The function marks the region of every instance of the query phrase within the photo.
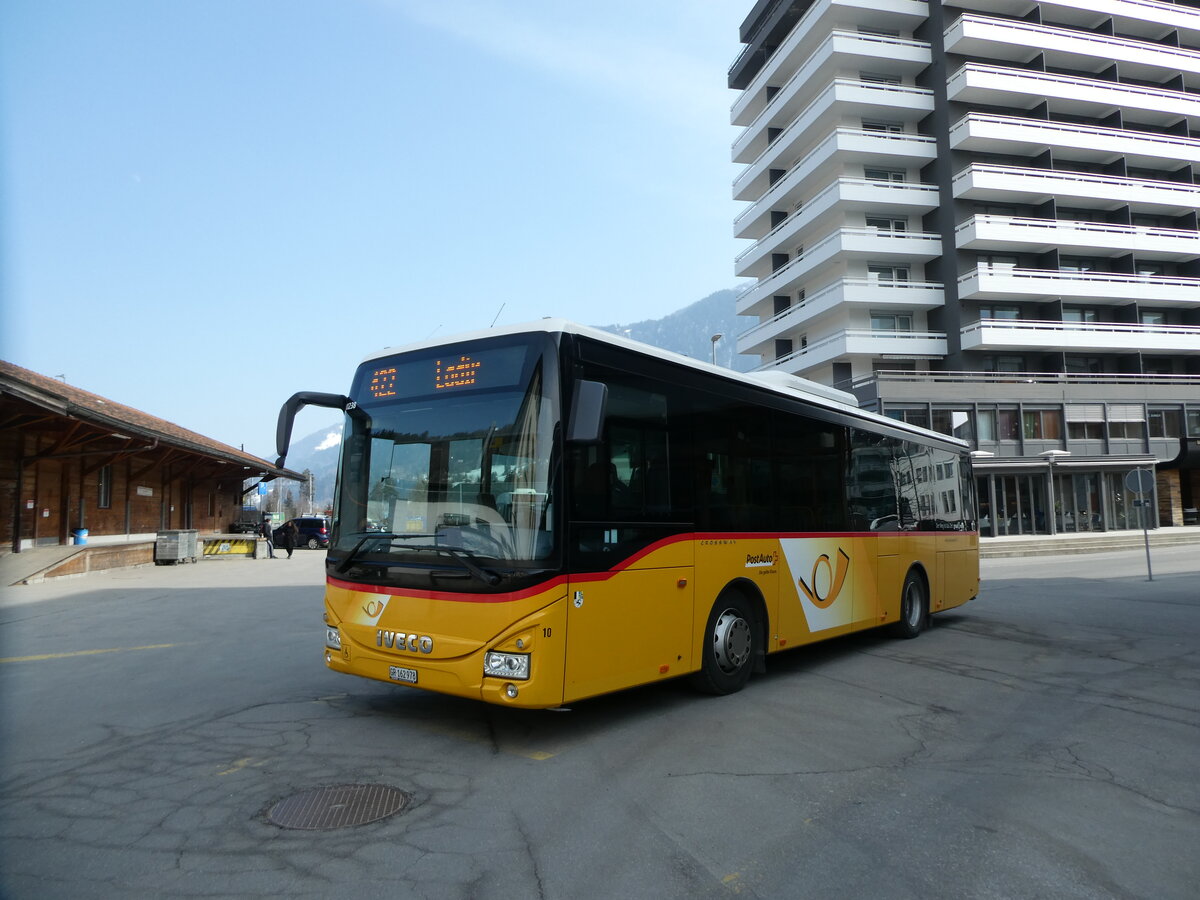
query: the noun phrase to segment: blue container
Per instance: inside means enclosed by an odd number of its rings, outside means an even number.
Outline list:
[[[73,540],[73,544],[78,545],[86,545],[89,533],[88,529],[77,529],[72,532]]]

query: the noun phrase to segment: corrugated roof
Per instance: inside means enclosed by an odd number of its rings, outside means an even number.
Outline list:
[[[268,474],[295,480],[303,480],[303,476],[288,469],[278,468],[263,459],[168,421],[85,390],[7,362],[0,359],[0,395],[6,395],[52,413],[102,427],[132,437],[141,437],[156,440],[161,444],[242,465],[252,470],[251,474]]]

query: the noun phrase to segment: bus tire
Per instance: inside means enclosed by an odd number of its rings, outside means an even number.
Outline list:
[[[909,639],[917,637],[925,627],[928,615],[929,600],[925,580],[915,568],[908,571],[902,588],[900,614],[899,620],[892,626],[892,633],[898,638]]]
[[[701,669],[693,678],[693,685],[701,692],[714,695],[724,695],[740,691],[750,678],[758,649],[758,630],[752,606],[740,592],[727,589],[721,593],[713,606],[707,621],[701,653]]]

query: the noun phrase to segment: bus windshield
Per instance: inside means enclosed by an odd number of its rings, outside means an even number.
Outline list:
[[[553,518],[552,462],[558,406],[547,386],[548,357],[536,345],[519,343],[412,357],[399,356],[369,364],[360,371],[353,395],[358,407],[348,412],[331,563],[342,574],[354,570],[356,578],[383,583],[430,586],[430,580],[458,579],[471,583],[441,589],[493,590],[518,570],[543,570],[554,565],[558,554]]]

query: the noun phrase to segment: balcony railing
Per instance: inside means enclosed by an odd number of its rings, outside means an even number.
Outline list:
[[[865,158],[880,159],[889,155],[927,161],[936,157],[936,139],[930,136],[911,134],[896,134],[852,128],[839,127],[791,166],[787,172],[735,219],[735,231],[745,218],[773,203],[795,186],[796,178],[803,177],[823,159],[843,151],[850,153],[857,152]]]
[[[895,85],[878,84],[854,79],[836,78],[816,97],[756,157],[734,181],[733,188],[736,194],[749,181],[760,175],[766,161],[775,156],[801,133],[811,128],[820,115],[839,105],[859,105],[897,109],[912,109],[927,112],[933,109],[933,92],[927,89]]]
[[[853,390],[881,382],[904,382],[953,385],[1022,383],[1055,386],[1161,386],[1187,388],[1194,387],[1200,392],[1200,376],[1184,375],[1101,373],[986,372],[982,371],[926,371],[881,370],[855,377],[847,383],[835,385],[845,390]]]
[[[1147,87],[1092,78],[1076,77],[980,63],[966,63],[947,80],[950,99],[963,99],[964,93],[971,92],[980,95],[978,102],[988,102],[994,105],[1002,105],[997,95],[1014,95],[1026,97],[1053,98],[1104,109],[1114,106],[1142,110],[1152,110],[1166,116],[1168,124],[1172,117],[1200,115],[1200,96],[1181,91]],[[1019,105],[1004,99],[1003,105]]]
[[[933,306],[938,304],[924,301],[911,302],[914,294],[943,294],[944,285],[936,282],[903,281],[870,277],[848,277],[837,280],[806,296],[804,300],[749,328],[738,336],[738,348],[757,339],[779,333],[784,325],[805,321],[814,312],[833,308],[841,303],[869,303],[882,304],[890,302],[903,303],[912,307]]]
[[[947,49],[953,52],[964,52],[955,45],[972,38],[981,41],[1002,42],[1017,46],[1091,57],[1106,61],[1126,60],[1171,71],[1200,71],[1200,51],[1127,38],[1103,35],[1093,32],[967,13],[954,22],[944,33]]]
[[[977,244],[1006,242],[1056,246],[1135,249],[1162,255],[1200,252],[1200,230],[1180,229],[1091,222],[1065,219],[1060,220],[981,214],[972,217],[956,227],[956,244],[961,247],[970,247]]]
[[[1115,154],[1177,160],[1200,161],[1200,139],[1149,132],[1041,120],[1017,116],[969,113],[950,127],[951,146],[957,148],[976,137],[986,141],[994,152],[998,143],[1008,142],[1029,144],[1038,147],[1062,147],[1097,150],[1098,158]]]
[[[775,237],[797,225],[798,220],[809,216],[810,212],[830,208],[850,189],[858,188],[870,191],[875,195],[874,199],[883,209],[890,205],[910,203],[930,210],[938,205],[938,186],[918,183],[896,182],[856,178],[839,178],[814,195],[810,200],[797,207],[794,212],[735,258],[735,266],[758,251],[765,251],[773,242]]]
[[[811,4],[763,66],[750,81],[733,105],[732,113],[735,117],[739,107],[754,97],[765,88],[767,81],[776,73],[779,62],[792,54],[809,38],[816,32],[815,26],[824,16],[828,16],[835,6],[839,7],[838,24],[854,27],[858,18],[849,7],[859,7],[858,12],[865,13],[865,17],[879,19],[879,8],[876,3],[857,0],[819,0]],[[888,15],[894,17],[906,13],[914,26],[928,17],[927,0],[891,0]],[[759,29],[743,49],[729,70],[730,76],[739,69],[743,60],[751,53],[758,49],[755,39],[770,15],[764,13]]]
[[[740,305],[746,298],[759,291],[765,292],[778,289],[807,269],[832,257],[839,252],[873,253],[878,256],[893,255],[910,258],[931,259],[941,254],[941,236],[935,233],[917,232],[895,232],[869,227],[848,227],[838,229],[807,248],[804,252],[756,283],[749,286],[735,297],[735,305]],[[879,240],[887,241],[887,245],[881,246]]]
[[[974,270],[959,277],[960,296],[967,297],[972,293],[966,289],[972,281],[979,281],[978,292],[984,293],[1054,297],[1061,296],[1131,300],[1135,298],[1152,300],[1156,302],[1182,301],[1200,307],[1200,278],[1094,272],[1069,272],[982,263]]]
[[[987,189],[1010,195],[1022,189],[1032,194],[1067,194],[1078,197],[1113,197],[1137,204],[1170,205],[1181,209],[1200,208],[1200,185],[1182,182],[1131,178],[1099,174],[975,163],[953,176],[953,192],[955,197],[969,195],[969,183],[976,181],[993,184],[1004,178],[1004,183]]]
[[[946,354],[946,337],[944,333],[924,332],[880,331],[868,329],[845,329],[758,367],[753,371],[759,371],[783,367],[790,363],[807,363],[813,365],[838,356],[852,354],[867,355],[890,353],[917,358],[941,357]]]
[[[913,55],[914,51],[923,56],[926,66],[931,60],[930,43],[885,36],[834,29],[816,50],[804,61],[746,126],[744,132],[732,143],[735,151],[740,141],[764,122],[764,117],[769,117],[803,85],[813,77],[814,73],[834,55],[851,55],[874,56],[889,60],[898,57],[904,52]],[[871,53],[861,52],[855,54],[855,46],[870,49]],[[735,101],[734,110],[740,105]]]
[[[1053,347],[1065,349],[1097,349],[1162,350],[1180,352],[1200,351],[1200,327],[1137,324],[998,319],[982,319],[961,329],[964,350],[990,344],[1004,346]],[[985,339],[989,331],[993,338],[1008,338],[989,342]]]

